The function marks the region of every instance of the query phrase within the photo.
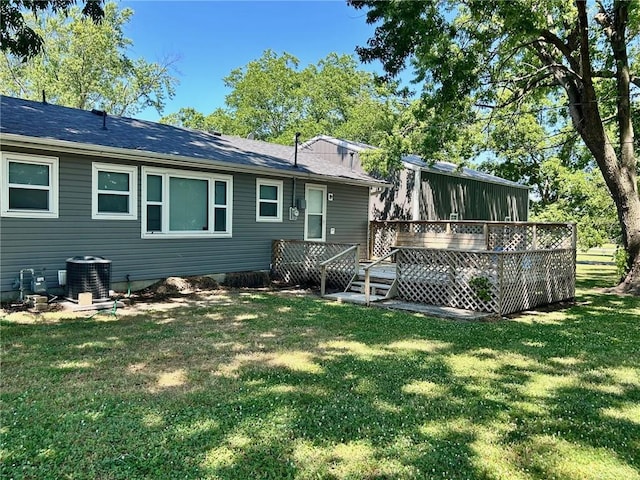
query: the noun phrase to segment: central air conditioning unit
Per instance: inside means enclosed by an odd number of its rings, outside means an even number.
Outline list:
[[[67,297],[72,300],[77,300],[80,293],[90,292],[94,301],[105,301],[110,298],[111,272],[111,261],[102,257],[96,256],[76,256],[66,260],[66,269]]]

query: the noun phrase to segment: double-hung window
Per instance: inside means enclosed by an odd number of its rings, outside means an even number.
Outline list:
[[[143,167],[142,192],[143,197],[142,216],[142,238],[183,237],[230,237],[232,233],[232,176]]]
[[[101,219],[137,220],[137,167],[132,166],[97,163],[93,163],[92,172],[92,219]]]
[[[53,157],[19,154],[8,152],[2,152],[2,158],[1,190],[0,206],[2,216],[11,217],[40,218],[58,218],[58,157]]]
[[[256,222],[282,222],[283,189],[283,181],[262,179],[258,178],[256,182]]]

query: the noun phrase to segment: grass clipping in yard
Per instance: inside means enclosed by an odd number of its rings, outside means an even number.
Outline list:
[[[203,304],[188,304],[119,316],[21,323],[6,319],[2,321],[0,478],[203,479],[380,479],[384,478],[545,479],[640,479],[640,303],[637,298],[605,295],[594,289],[614,282],[609,270],[593,267],[579,271],[581,285],[577,305],[566,310],[523,315],[513,320],[490,323],[470,323],[431,319],[405,313],[328,303],[315,298],[261,292],[221,292]]]

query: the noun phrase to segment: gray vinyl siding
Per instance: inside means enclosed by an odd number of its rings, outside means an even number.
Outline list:
[[[360,160],[359,153],[350,149],[345,146],[337,145],[324,139],[320,139],[305,148],[316,156],[351,169],[351,170],[360,172],[363,171]]]
[[[368,209],[369,191],[368,187],[357,187],[338,184],[328,184],[327,193],[333,193],[333,201],[327,202],[327,208],[326,241],[332,243],[356,243],[361,245],[363,253],[367,243],[368,221]],[[331,228],[335,228],[335,234],[330,234]]]
[[[458,213],[458,220],[473,220],[504,221],[508,215],[512,221],[528,221],[528,214],[529,194],[528,189],[495,184],[457,177],[426,172],[422,172],[420,215],[420,220],[448,220],[451,213]]]
[[[91,215],[92,162],[135,165],[103,159],[58,154],[52,152],[47,154],[59,157],[59,219],[37,219],[4,217],[0,218],[0,292],[13,291],[12,284],[21,268],[44,269],[49,289],[57,286],[57,270],[66,269],[66,259],[73,256],[96,255],[112,260],[112,282],[123,282],[128,274],[132,281],[157,279],[169,277],[270,269],[271,247],[273,239],[304,239],[304,211],[296,221],[289,221],[289,207],[292,203],[293,182],[291,178],[259,176],[283,181],[283,222],[256,222],[256,176],[252,174],[220,172],[233,177],[232,238],[199,238],[189,239],[141,238],[141,192],[142,172],[138,169],[138,220],[92,220]],[[367,225],[368,188],[326,182],[327,191],[334,193],[334,200],[327,203],[327,241],[331,242],[367,244]],[[304,198],[305,182],[297,180],[296,198]],[[335,235],[328,234],[332,226],[336,229]]]

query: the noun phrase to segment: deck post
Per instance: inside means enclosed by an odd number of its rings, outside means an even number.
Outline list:
[[[488,223],[485,222],[483,225],[483,232],[485,239],[485,249],[488,250],[489,250],[490,241],[489,238],[489,227]]]
[[[364,291],[365,299],[365,304],[368,306],[370,303],[370,271],[369,269],[365,269],[365,281],[364,285],[365,293]]]
[[[504,292],[505,288],[504,283],[504,256],[502,252],[498,252],[498,267],[497,271],[498,279],[498,313],[501,317],[503,315],[504,305]]]
[[[326,285],[326,266],[322,265],[320,269],[321,271],[321,297],[325,297]]]

